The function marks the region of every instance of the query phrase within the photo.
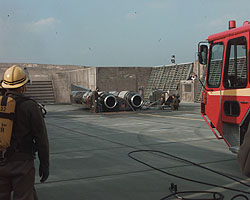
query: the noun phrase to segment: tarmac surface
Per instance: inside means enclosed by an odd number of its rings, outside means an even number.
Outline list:
[[[177,192],[200,190],[205,191],[213,191],[222,193],[227,200],[240,193],[226,189],[228,188],[237,189],[247,192],[250,198],[250,188],[242,185],[237,182],[202,168],[198,167],[193,164],[173,157],[177,156],[233,177],[249,184],[250,180],[241,175],[236,159],[236,154],[231,153],[223,140],[217,140],[201,116],[199,104],[191,103],[181,103],[179,111],[163,110],[142,110],[134,112],[127,112],[95,114],[77,107],[69,105],[47,105],[46,123],[50,144],[50,176],[46,183],[40,184],[38,174],[38,158],[36,162],[37,168],[36,184],[39,200],[159,200],[171,194],[169,189],[171,183],[177,184]],[[152,168],[136,161],[127,155],[134,150],[157,150],[171,155],[147,151],[135,153],[131,155],[152,166]],[[213,199],[211,195],[192,194],[184,197],[192,199],[206,198]],[[208,183],[211,185],[199,184],[178,178],[173,175]],[[213,185],[218,185],[226,188],[218,188]]]

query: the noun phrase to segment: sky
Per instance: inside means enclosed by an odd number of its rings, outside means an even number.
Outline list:
[[[197,50],[198,41],[204,41],[211,34],[227,30],[229,20],[236,20],[236,27],[241,26],[245,20],[250,20],[250,0],[127,0],[25,0],[0,0],[0,63],[8,62],[68,65],[97,66],[158,66],[171,64],[171,56],[175,55],[176,63],[186,63],[194,61]]]

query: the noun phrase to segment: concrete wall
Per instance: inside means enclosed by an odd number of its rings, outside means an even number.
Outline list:
[[[51,80],[53,84],[55,97],[57,103],[70,103],[71,84],[82,86],[89,89],[94,90],[98,86],[100,90],[109,91],[120,91],[124,90],[137,91],[138,93],[138,89],[141,85],[145,88],[152,69],[151,67],[87,67],[81,66],[59,65],[33,64],[17,63],[21,68],[27,67],[31,80],[36,81],[44,81]],[[2,78],[4,72],[7,68],[12,66],[15,63],[0,63],[0,75]]]
[[[52,77],[53,84],[54,86],[54,90],[56,98],[56,102],[59,103],[70,103],[71,85],[72,84],[85,87],[86,88],[94,89],[96,84],[96,68],[94,67],[92,68],[80,69],[62,72],[58,72],[53,74]]]
[[[0,75],[2,78],[5,71],[5,70],[15,64],[18,65],[23,68],[27,67],[30,77],[31,81],[52,81],[54,89],[55,98],[57,103],[70,103],[71,83],[76,84],[83,85],[86,87],[90,86],[89,85],[88,80],[89,82],[88,73],[88,68],[87,68],[83,66],[61,65],[34,64],[16,63],[0,63],[0,71],[1,75]]]
[[[97,70],[97,75],[96,81],[97,79],[97,86],[101,89],[99,90],[110,91],[120,91],[127,90],[134,91],[138,92],[138,88],[142,85],[145,89],[146,88],[147,82],[148,79],[152,70],[152,67],[98,67]]]
[[[100,90],[107,91],[118,91],[127,90],[139,92],[138,88],[142,86],[146,88],[148,80],[152,70],[152,67],[87,67],[81,66],[59,65],[33,64],[17,64],[23,68],[26,67],[28,70],[32,81],[51,80],[54,87],[54,91],[57,103],[70,103],[71,84],[80,86],[94,90],[98,86]],[[182,81],[180,90],[181,96],[182,101],[187,102],[194,102],[195,93],[196,89],[196,82]],[[5,70],[9,67],[13,65],[13,63],[0,63],[0,76],[2,76]],[[198,66],[196,62],[193,69],[196,74],[198,71]],[[204,66],[200,66],[200,74],[204,73],[203,72]],[[191,92],[185,90],[191,87]]]

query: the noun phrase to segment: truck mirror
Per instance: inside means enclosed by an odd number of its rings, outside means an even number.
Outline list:
[[[205,65],[207,64],[208,50],[208,46],[206,45],[199,45],[198,53],[199,63]]]

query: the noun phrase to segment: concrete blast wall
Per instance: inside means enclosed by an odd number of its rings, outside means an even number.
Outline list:
[[[94,90],[97,86],[103,91],[121,91],[126,90],[138,92],[138,88],[144,86],[144,93],[153,67],[86,67],[82,66],[60,65],[32,64],[17,63],[17,65],[21,66],[22,68],[26,67],[28,70],[32,81],[52,81],[56,102],[57,103],[70,103],[70,99],[71,87],[72,84],[80,86]],[[182,101],[189,102],[193,102],[196,89],[197,85],[197,81],[193,82],[187,81],[183,81],[181,84],[180,90]],[[9,67],[15,63],[0,63],[0,76],[2,76],[5,70]],[[200,66],[198,69],[198,63],[196,62],[193,69],[194,73],[202,75],[203,74],[204,66]]]
[[[69,71],[57,73],[53,74],[52,78],[54,87],[54,90],[56,98],[56,102],[59,103],[68,103],[70,102],[71,84],[82,86],[86,88],[94,89],[96,85],[96,68],[94,67],[92,68],[80,69]]]
[[[0,63],[0,68],[1,78],[3,75],[5,70],[15,64],[23,68],[27,67],[31,81],[52,81],[55,96],[56,100],[56,103],[70,103],[71,84],[81,85],[87,88],[94,88],[96,80],[95,81],[96,73],[95,74],[96,68],[88,68],[83,66],[61,65],[56,65],[36,64],[14,63]]]
[[[110,91],[119,91],[128,90],[138,92],[138,88],[142,86],[146,89],[147,81],[148,79],[152,70],[152,67],[98,67],[97,70],[97,76],[96,78],[97,82],[97,86],[101,89],[99,90]]]
[[[147,81],[151,72],[152,68],[150,67],[88,67],[80,66],[58,65],[34,64],[16,63],[22,68],[27,67],[30,77],[32,81],[52,81],[56,102],[57,103],[70,103],[70,99],[71,87],[72,84],[80,86],[94,90],[98,86],[100,90],[107,91],[120,91],[124,90],[137,91],[138,93],[138,87],[142,86],[146,88]],[[0,72],[2,76],[5,70],[9,67],[15,63],[0,63]]]
[[[138,92],[138,87],[142,86],[145,88],[150,74],[152,69],[151,67],[89,67],[89,68],[66,71],[58,73],[53,74],[52,79],[53,81],[56,98],[57,103],[70,103],[71,84],[82,86],[89,89],[93,90],[97,87],[99,87],[101,91],[120,91],[125,90],[134,91]]]

